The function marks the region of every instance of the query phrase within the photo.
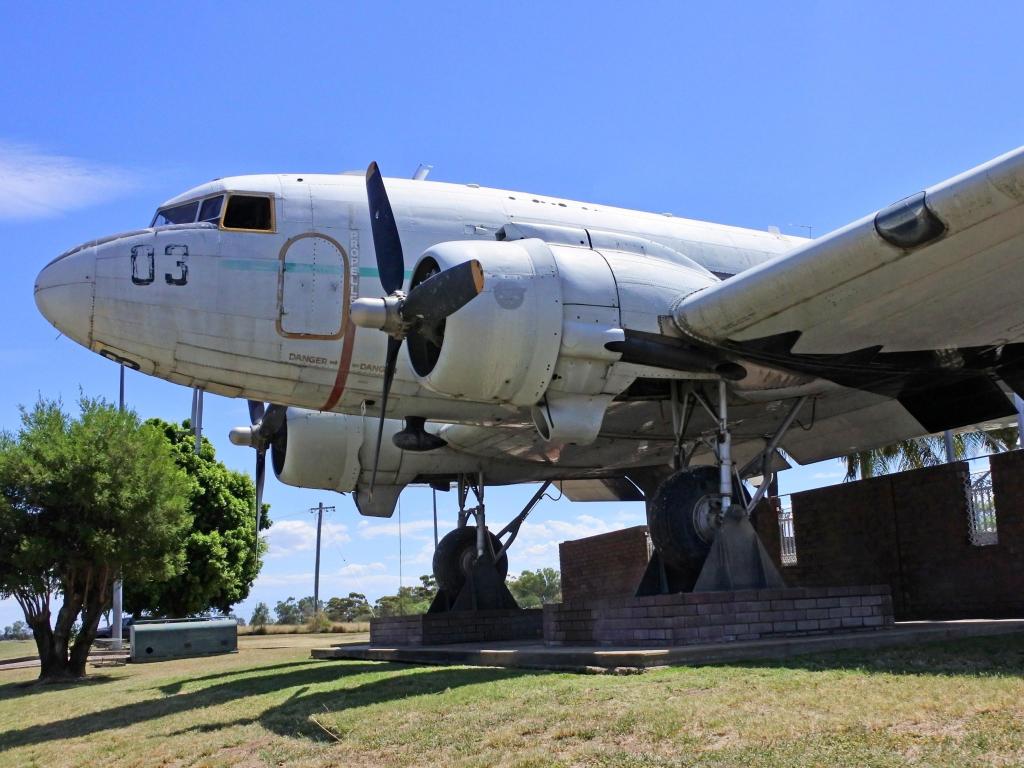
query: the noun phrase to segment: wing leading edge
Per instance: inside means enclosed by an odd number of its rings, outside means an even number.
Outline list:
[[[1024,395],[1024,305],[1020,290],[1024,282],[1024,151],[1023,147],[813,241],[799,249],[685,298],[676,309],[675,320],[684,333],[742,359],[799,372],[896,399],[929,433],[1012,415],[1014,410],[1001,385]]]

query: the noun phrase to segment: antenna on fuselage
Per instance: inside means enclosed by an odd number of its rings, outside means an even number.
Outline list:
[[[433,165],[424,163],[420,163],[412,177],[413,180],[425,180],[433,168]]]

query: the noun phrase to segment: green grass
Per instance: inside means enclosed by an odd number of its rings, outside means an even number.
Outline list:
[[[893,650],[811,656],[782,662],[657,670],[631,677],[591,676],[488,668],[442,667],[308,660],[308,648],[343,639],[336,636],[281,635],[242,638],[240,654],[92,671],[88,682],[72,686],[26,686],[31,670],[0,674],[0,766],[126,765],[131,766],[188,765],[519,766],[906,766],[1024,765],[1024,636],[1009,636]]]
[[[35,656],[37,652],[36,646],[34,640],[5,640],[0,642],[0,663],[5,660],[12,659]]]

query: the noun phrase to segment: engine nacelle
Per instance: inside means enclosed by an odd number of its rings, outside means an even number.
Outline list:
[[[284,424],[271,445],[273,470],[281,482],[292,486],[348,492],[357,486],[361,470],[359,453],[364,441],[364,419],[360,416],[326,413],[289,408]]]
[[[407,339],[410,361],[423,386],[439,393],[480,402],[498,402],[527,406],[537,403],[549,386],[561,343],[562,325],[561,287],[557,267],[550,249],[538,239],[508,242],[488,241],[463,241],[438,244],[425,252],[414,270],[411,287],[437,272],[476,258],[484,269],[484,286],[481,294],[446,320],[439,348],[429,340],[412,333]]]

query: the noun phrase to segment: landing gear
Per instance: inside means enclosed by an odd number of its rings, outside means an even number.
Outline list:
[[[543,496],[550,484],[545,482],[520,514],[496,535],[486,528],[483,476],[482,472],[474,483],[464,476],[459,478],[459,506],[458,527],[444,536],[436,547],[433,560],[433,573],[438,586],[438,591],[428,613],[470,610],[505,609],[517,610],[518,606],[505,584],[508,570],[507,550],[516,537],[523,522]],[[465,506],[471,490],[478,503],[472,507]],[[475,518],[476,526],[468,525],[470,516]]]
[[[775,450],[806,398],[797,400],[774,435],[768,439],[762,453],[739,473],[733,471],[725,381],[719,383],[717,411],[699,392],[688,391],[680,411],[676,391],[673,397],[674,422],[677,433],[676,472],[661,483],[648,503],[648,524],[654,551],[638,590],[637,595],[663,594],[684,591],[710,591],[781,587],[784,583],[751,524],[750,517],[771,481],[770,465]],[[687,467],[694,450],[684,451],[682,438],[695,403],[700,404],[717,422],[718,428],[713,447],[717,466]],[[759,465],[762,472],[762,484],[753,498],[746,494],[738,476]]]

